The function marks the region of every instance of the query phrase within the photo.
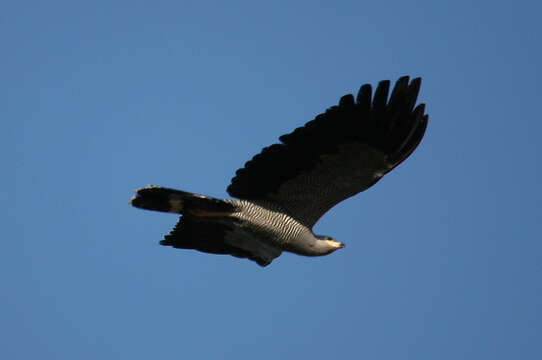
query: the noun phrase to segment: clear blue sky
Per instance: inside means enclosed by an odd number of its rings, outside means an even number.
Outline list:
[[[5,359],[432,359],[542,359],[542,148],[541,5],[534,1],[226,1],[131,1],[27,1],[3,3],[0,16],[1,65],[0,76],[2,190],[2,242],[0,256],[0,358]],[[430,120],[424,141],[411,157],[371,189],[335,207],[314,228],[347,244],[346,248],[324,258],[307,258],[285,253],[266,268],[233,257],[210,255],[158,246],[158,242],[177,220],[175,215],[141,211],[127,205],[134,189],[152,183],[223,198],[234,171],[281,135],[301,125],[363,84],[407,75],[423,77],[420,100],[426,102]]]

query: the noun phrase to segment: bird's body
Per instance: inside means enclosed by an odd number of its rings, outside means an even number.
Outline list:
[[[288,214],[287,210],[273,203],[267,202],[257,203],[245,200],[237,201],[242,210],[234,214],[234,219],[239,219],[244,228],[253,236],[276,248],[307,256],[319,256],[328,254],[334,250],[344,246],[342,243],[327,238],[323,239],[319,238],[313,234],[310,228]]]
[[[311,228],[324,213],[339,202],[368,188],[410,155],[423,137],[427,122],[423,104],[414,108],[420,84],[420,78],[408,82],[408,76],[399,79],[388,102],[389,81],[380,82],[372,100],[370,85],[362,86],[355,102],[352,95],[343,96],[338,106],[332,107],[312,121],[291,133],[280,137],[282,143],[269,146],[238,170],[228,189],[229,194],[241,200],[219,199],[157,186],[149,186],[138,190],[131,201],[132,205],[145,209],[177,213],[183,215],[172,231],[160,243],[164,245],[248,258],[263,266],[267,265],[284,251],[309,256],[325,255],[345,246],[328,236],[315,235]]]

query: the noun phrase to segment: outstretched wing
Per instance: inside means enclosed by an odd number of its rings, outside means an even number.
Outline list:
[[[243,199],[273,201],[285,207],[291,215],[311,227],[329,209],[343,200],[367,189],[411,154],[423,138],[429,116],[424,114],[424,104],[415,105],[421,82],[420,78],[413,79],[409,84],[409,76],[398,79],[388,101],[389,81],[380,82],[372,97],[371,85],[366,84],[361,87],[355,101],[351,94],[343,96],[338,104],[291,133],[280,137],[282,143],[269,146],[238,170],[227,190],[231,196]]]
[[[174,228],[163,239],[160,244],[177,248],[197,250],[203,252],[215,254],[227,254],[241,258],[247,258],[256,262],[261,266],[265,266],[271,263],[271,261],[282,253],[282,250],[266,244],[244,232],[240,227],[232,226],[223,223],[217,222],[215,218],[210,218],[208,221],[187,216],[182,216]]]

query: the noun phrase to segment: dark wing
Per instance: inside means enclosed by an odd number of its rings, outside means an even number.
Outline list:
[[[271,246],[251,237],[236,226],[232,226],[211,220],[206,221],[193,218],[186,216],[182,216],[174,228],[164,238],[159,244],[184,249],[194,249],[203,252],[217,254],[227,254],[241,258],[247,258],[256,262],[261,266],[266,266],[275,258],[281,254],[281,250]]]
[[[389,80],[380,82],[373,96],[371,86],[367,84],[361,87],[355,101],[352,95],[343,96],[338,104],[291,133],[280,137],[282,143],[269,146],[238,170],[227,190],[231,196],[243,199],[273,201],[287,208],[291,215],[311,227],[327,211],[336,204],[370,187],[384,175],[408,157],[421,141],[427,125],[428,115],[424,115],[424,103],[414,108],[421,83],[420,77],[410,81],[406,75],[398,80],[388,101]]]

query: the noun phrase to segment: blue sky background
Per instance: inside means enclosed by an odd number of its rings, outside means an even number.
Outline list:
[[[542,204],[541,45],[540,4],[533,1],[225,1],[131,1],[42,1],[4,2],[0,11],[1,70],[0,100],[2,121],[0,131],[2,244],[0,255],[0,358],[5,359],[180,359],[521,359],[542,359]],[[346,243],[348,247],[324,258],[305,258],[285,253],[265,269],[249,261],[160,247],[157,242],[177,222],[174,215],[141,211],[127,205],[134,189],[152,183],[224,198],[233,173],[262,148],[334,104],[345,93],[356,92],[360,85],[407,75],[424,77],[419,100],[426,102],[430,120],[425,139],[411,157],[374,187],[332,209],[314,229]]]

